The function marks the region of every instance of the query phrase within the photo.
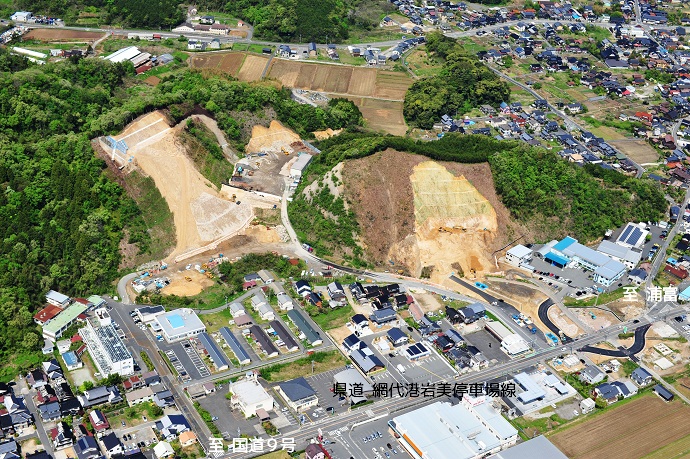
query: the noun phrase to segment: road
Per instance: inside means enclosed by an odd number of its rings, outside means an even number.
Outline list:
[[[45,448],[46,452],[53,457],[55,457],[51,441],[48,436],[37,408],[33,399],[35,392],[32,390],[24,396],[25,405],[33,415],[34,417],[36,432],[41,443]]]

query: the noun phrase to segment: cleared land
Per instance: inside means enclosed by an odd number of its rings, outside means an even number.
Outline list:
[[[358,107],[362,113],[367,126],[373,130],[386,132],[395,135],[404,135],[407,131],[407,127],[403,115],[403,101],[391,101],[362,97],[349,97]]]
[[[623,458],[632,459],[648,457],[657,457],[672,458],[688,450],[687,425],[690,420],[690,408],[677,401],[666,403],[654,395],[649,395],[618,407],[614,407],[590,420],[565,429],[549,438],[564,454],[573,459]],[[669,448],[663,456],[651,455],[664,445]]]
[[[116,139],[125,141],[129,147],[128,156],[133,157],[134,164],[153,179],[173,214],[177,238],[177,246],[169,258],[172,259],[192,249],[196,249],[206,243],[229,237],[236,234],[248,225],[253,218],[252,199],[243,199],[240,205],[231,202],[216,191],[212,184],[200,174],[180,143],[176,141],[176,132],[183,128],[184,122],[174,128],[170,128],[161,112],[152,112],[134,121]]]
[[[639,164],[657,163],[660,159],[659,153],[644,140],[616,140],[609,142],[612,146],[628,156],[632,160]]]
[[[61,41],[84,40],[95,40],[104,36],[104,33],[74,30],[52,29],[34,29],[24,36],[26,38],[50,42],[51,41]]]
[[[251,82],[260,80],[264,70],[269,60],[267,57],[251,55],[247,55],[242,66],[237,74],[237,78],[242,81]]]
[[[228,52],[224,53],[215,53],[198,56],[193,56],[190,62],[190,66],[195,68],[212,69],[218,69],[233,76],[237,75],[245,60],[246,54],[237,52]]]

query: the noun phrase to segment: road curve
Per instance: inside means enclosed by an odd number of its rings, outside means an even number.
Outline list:
[[[632,346],[626,349],[622,348],[615,350],[599,348],[588,345],[578,349],[578,351],[614,357],[630,357],[640,352],[644,349],[646,341],[645,336],[647,331],[651,326],[651,324],[646,324],[635,329],[635,340]]]
[[[562,330],[548,317],[548,312],[549,308],[555,304],[551,299],[547,299],[539,305],[538,312],[538,316],[541,322],[553,333],[560,338]],[[573,338],[568,336],[563,333],[565,337],[564,344],[573,341]]]

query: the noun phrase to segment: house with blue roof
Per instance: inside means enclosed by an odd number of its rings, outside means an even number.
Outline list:
[[[405,344],[409,342],[409,338],[403,331],[396,327],[392,327],[387,333],[388,338],[395,348]]]

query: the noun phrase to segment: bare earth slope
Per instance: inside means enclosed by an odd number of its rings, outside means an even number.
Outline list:
[[[429,161],[426,157],[388,150],[375,155],[347,162],[342,170],[346,198],[356,215],[369,259],[380,265],[387,265],[391,259],[397,265],[403,265],[412,275],[419,276],[424,267],[433,267],[432,280],[439,280],[460,268],[467,274],[473,269],[479,273],[495,271],[492,253],[526,231],[510,219],[508,210],[503,206],[495,192],[489,164],[465,164]]]

